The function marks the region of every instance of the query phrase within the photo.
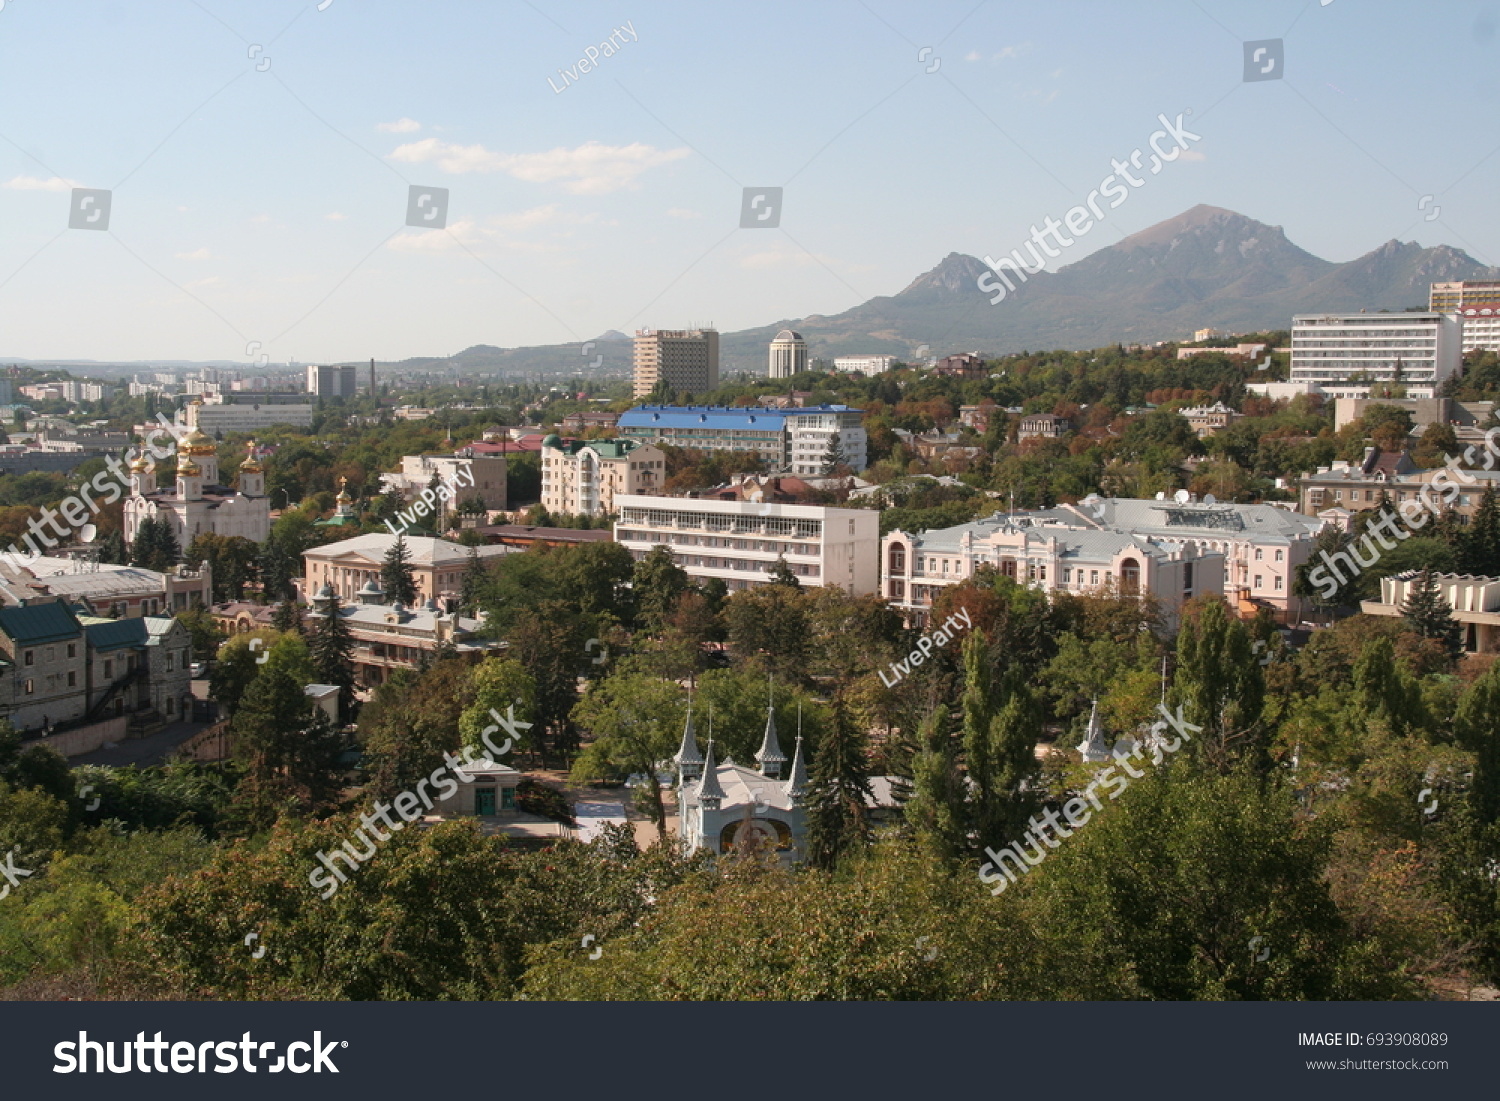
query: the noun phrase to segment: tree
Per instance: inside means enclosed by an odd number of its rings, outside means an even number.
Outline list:
[[[829,477],[839,473],[839,469],[845,465],[846,460],[841,447],[841,434],[835,433],[829,437],[827,448],[822,458],[822,467],[821,472],[823,476]]]
[[[867,809],[871,796],[864,737],[854,724],[842,700],[834,699],[832,724],[821,741],[814,756],[806,794],[808,859],[815,867],[833,869],[845,855],[862,848],[868,842],[870,833]]]
[[[1432,569],[1428,566],[1413,580],[1406,599],[1401,606],[1400,612],[1422,637],[1439,641],[1454,659],[1462,654],[1461,627],[1453,618],[1451,606],[1444,598]]]
[[[182,555],[171,522],[163,518],[147,517],[138,527],[136,537],[131,547],[131,564],[158,572],[169,572],[177,564]]]
[[[476,548],[471,545],[461,580],[461,593],[460,600],[461,606],[466,613],[471,614],[479,607],[481,595],[487,576],[486,568],[478,556]]]
[[[771,584],[797,589],[801,587],[799,579],[790,569],[783,554],[778,558],[776,563],[770,571]]]
[[[575,783],[587,783],[597,779],[637,773],[645,778],[645,805],[662,839],[666,838],[666,814],[656,777],[659,764],[671,757],[679,745],[688,704],[679,686],[650,675],[617,673],[594,685],[574,709],[573,721],[596,738],[575,761],[571,774]]]
[[[668,616],[690,584],[688,575],[682,568],[676,565],[671,550],[664,546],[656,546],[635,564],[631,587],[634,598],[638,626],[641,630],[655,634],[660,632]]]
[[[954,742],[947,729],[947,709],[939,706],[930,713],[918,736],[920,747],[912,762],[912,794],[904,808],[904,820],[926,849],[945,861],[960,860],[969,850],[965,785]]]
[[[236,793],[236,801],[248,827],[253,830],[268,828],[288,805],[303,810],[321,810],[337,789],[336,760],[340,746],[324,715],[322,723],[315,724],[311,704],[299,679],[285,665],[268,663],[247,688],[230,725],[237,756],[244,762],[245,772]]]
[[[336,598],[328,598],[318,602],[317,610],[308,617],[312,624],[307,640],[309,652],[318,682],[339,687],[339,714],[347,719],[351,714],[354,703],[355,673],[353,660],[354,640],[348,624],[342,615]]]
[[[123,532],[118,528],[112,528],[100,537],[97,544],[98,550],[98,560],[103,563],[127,565],[131,554],[125,543]]]
[[[1262,668],[1254,655],[1250,634],[1243,624],[1232,617],[1222,597],[1210,596],[1187,608],[1177,642],[1177,669],[1167,704],[1175,716],[1179,708],[1185,722],[1201,729],[1190,733],[1193,749],[1214,768],[1227,769],[1235,760],[1246,761],[1256,770],[1269,769],[1269,732],[1262,720],[1265,686]],[[1166,729],[1164,736],[1178,738],[1178,734]]]
[[[1469,799],[1478,822],[1485,827],[1500,822],[1500,661],[1497,661],[1476,681],[1462,699],[1455,717],[1455,732],[1461,745],[1476,754],[1474,776]]]
[[[381,570],[380,581],[388,603],[400,603],[410,608],[416,603],[418,591],[408,549],[405,544],[403,535],[399,535],[386,554]]]
[[[802,590],[785,585],[771,584],[737,592],[726,602],[724,615],[731,647],[739,656],[757,659],[780,679],[803,680],[808,674],[808,657],[811,644],[808,611],[808,597]]]
[[[270,602],[290,602],[295,600],[296,592],[291,579],[300,574],[297,560],[287,549],[281,540],[272,535],[262,549],[258,566],[263,588],[264,598]]]
[[[276,607],[272,620],[273,629],[283,632],[293,632],[301,634],[304,628],[304,622],[300,603],[293,597],[289,597],[282,600]]]
[[[194,657],[198,660],[211,660],[227,637],[217,625],[207,610],[201,607],[193,607],[178,613],[175,618],[182,622],[189,632],[191,638]]]
[[[1465,573],[1489,577],[1500,576],[1500,503],[1493,485],[1488,485],[1469,525],[1463,531],[1460,547],[1461,570]]]

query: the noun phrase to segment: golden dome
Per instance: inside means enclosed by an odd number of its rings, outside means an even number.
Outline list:
[[[188,455],[211,456],[216,454],[217,445],[213,439],[205,434],[198,428],[194,428],[190,434],[180,441],[177,449],[179,453]]]
[[[145,473],[152,470],[152,464],[143,450],[138,456],[130,465],[129,469],[134,473]]]
[[[339,504],[349,504],[352,500],[351,496],[347,493],[347,477],[341,477],[339,482],[340,486],[340,491],[336,499]]]
[[[201,469],[193,460],[189,454],[178,467],[177,473],[181,476],[197,476],[202,474]]]
[[[263,468],[256,457],[255,453],[256,449],[255,441],[252,439],[247,442],[247,456],[238,469],[243,473],[263,473]]]

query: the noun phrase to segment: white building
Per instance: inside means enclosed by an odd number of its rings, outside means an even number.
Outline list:
[[[614,526],[615,539],[639,561],[655,546],[667,546],[679,566],[696,579],[721,578],[734,591],[771,583],[771,572],[781,558],[805,586],[839,586],[856,595],[878,592],[879,514],[873,510],[785,504],[624,495],[617,498],[620,516]]]
[[[1315,388],[1332,397],[1369,397],[1372,385],[1387,384],[1404,386],[1408,397],[1433,398],[1439,386],[1461,370],[1462,322],[1455,315],[1426,312],[1329,315],[1299,315],[1293,318],[1290,382],[1303,385],[1305,393]]]
[[[867,376],[871,376],[891,370],[897,360],[895,355],[857,355],[834,358],[834,367],[836,371],[861,374]]]
[[[1462,322],[1462,353],[1482,350],[1500,350],[1500,305],[1471,305],[1463,307],[1457,314]]]
[[[1500,578],[1468,575],[1434,574],[1440,596],[1450,605],[1454,619],[1460,626],[1460,640],[1465,651],[1472,653],[1493,653],[1500,649]],[[1421,576],[1419,571],[1408,571],[1381,579],[1380,600],[1361,602],[1362,614],[1398,617]]]
[[[944,588],[959,584],[987,565],[1022,584],[1048,592],[1093,593],[1111,592],[1155,597],[1167,622],[1175,622],[1184,602],[1198,595],[1223,592],[1224,556],[1194,541],[1172,542],[1151,540],[1116,531],[1090,530],[1037,522],[1034,516],[1012,517],[1000,514],[966,524],[921,533],[891,532],[882,541],[885,597],[913,623],[925,623],[934,601]]]
[[[183,409],[186,426],[215,437],[232,432],[256,432],[272,426],[312,427],[313,407],[309,404],[268,403],[245,404],[191,403]]]
[[[456,488],[456,496],[444,507],[450,512],[466,501],[478,497],[488,509],[504,509],[508,507],[507,461],[503,455],[413,455],[403,456],[400,471],[380,474],[382,490],[396,489],[406,500],[413,500],[436,479]]]
[[[201,534],[244,537],[258,544],[266,541],[270,525],[270,502],[266,495],[264,469],[256,457],[254,441],[250,441],[248,456],[238,469],[239,489],[231,489],[222,483],[215,442],[197,428],[177,443],[177,478],[174,489],[157,488],[155,469],[145,450],[130,468],[131,493],[124,503],[125,539],[133,543],[142,523],[150,517],[170,521],[180,550],[185,552],[194,538]]]
[[[616,496],[659,493],[666,479],[666,455],[654,445],[626,439],[610,440],[566,441],[550,433],[541,443],[541,504],[552,514],[595,516],[614,513]]]
[[[776,336],[769,346],[769,377],[773,379],[790,378],[807,370],[808,360],[806,343],[800,334],[791,330],[781,330]]]
[[[862,411],[838,404],[774,409],[739,407],[641,405],[621,414],[617,428],[622,437],[699,450],[751,451],[759,455],[774,471],[802,475],[822,475],[831,442],[836,442],[842,462],[856,472],[867,467],[867,440]]]

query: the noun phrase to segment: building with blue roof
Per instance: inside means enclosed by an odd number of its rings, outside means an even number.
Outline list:
[[[813,476],[824,474],[830,455],[857,472],[867,467],[867,437],[862,424],[863,411],[839,404],[779,409],[744,407],[640,405],[621,414],[617,430],[621,438],[706,451],[740,451],[756,453],[774,472]]]

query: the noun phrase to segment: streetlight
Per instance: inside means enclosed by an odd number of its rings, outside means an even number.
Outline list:
[[[284,494],[284,500],[283,511],[287,508],[289,508],[289,489],[285,487],[282,487],[272,491],[271,495],[274,506],[274,495],[278,492]]]

